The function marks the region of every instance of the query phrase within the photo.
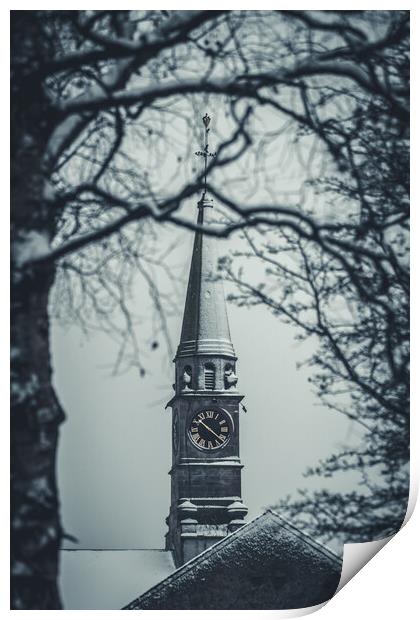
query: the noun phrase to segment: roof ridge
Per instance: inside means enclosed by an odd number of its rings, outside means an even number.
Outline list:
[[[134,599],[122,609],[126,609],[134,603],[151,596],[153,592],[163,587],[179,575],[192,569],[200,560],[204,555],[209,555],[217,551],[230,544],[231,541],[240,535],[243,530],[254,527],[261,518],[270,514],[274,516],[282,522],[282,524],[293,530],[297,534],[299,538],[306,540],[325,555],[341,565],[342,561],[340,557],[327,547],[315,539],[309,534],[298,529],[294,526],[278,513],[272,509],[267,509],[255,517],[250,521],[211,546],[206,549],[178,568],[176,570],[146,591]]]
[[[300,529],[279,513],[272,508],[268,508],[263,514],[269,512],[277,517],[285,524],[295,532],[301,538],[307,539],[311,544],[327,554],[333,556],[332,560],[333,559],[338,561],[341,566],[342,562],[342,558],[327,545],[315,538],[310,534],[304,530]]]
[[[253,519],[225,537],[210,547],[207,548],[184,564],[179,567],[172,573],[145,592],[131,601],[124,609],[133,603],[150,595],[152,591],[159,588],[166,582],[182,572],[188,572],[197,562],[203,555],[214,551],[215,547],[221,548],[230,542],[232,538],[242,530],[255,524],[255,522],[269,511],[265,511]]]

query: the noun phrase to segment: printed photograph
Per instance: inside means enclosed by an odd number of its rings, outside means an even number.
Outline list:
[[[10,608],[24,610],[314,610],[333,597],[341,580],[344,544],[378,541],[398,532],[406,516],[409,488],[409,169],[410,11],[397,10],[114,10],[11,10],[11,46],[11,589]]]

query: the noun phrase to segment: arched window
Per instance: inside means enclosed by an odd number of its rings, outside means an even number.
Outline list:
[[[204,385],[206,390],[214,390],[215,388],[215,368],[213,364],[207,363],[204,367]]]

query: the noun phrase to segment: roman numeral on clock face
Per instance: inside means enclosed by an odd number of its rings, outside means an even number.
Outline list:
[[[227,443],[230,438],[230,425],[227,419],[220,412],[208,409],[196,413],[192,419],[188,428],[188,432],[190,439],[196,447],[206,450],[212,450],[223,447]]]

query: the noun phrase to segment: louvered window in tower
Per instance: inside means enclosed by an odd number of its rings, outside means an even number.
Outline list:
[[[208,390],[214,390],[215,388],[215,369],[213,365],[211,364],[205,364],[204,371],[204,381],[205,389]]]

